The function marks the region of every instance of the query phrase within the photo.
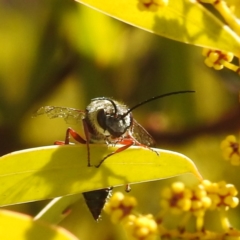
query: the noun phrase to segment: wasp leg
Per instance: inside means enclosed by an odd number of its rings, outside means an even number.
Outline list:
[[[66,134],[65,141],[55,141],[54,144],[57,145],[67,145],[71,143],[69,143],[70,135],[78,142],[84,144],[86,144],[86,140],[83,139],[76,131],[69,127],[66,132]]]
[[[82,119],[84,132],[86,138],[85,142],[87,147],[88,163],[88,167],[91,167],[92,166],[90,162],[90,146],[89,148],[90,137],[89,132],[88,125],[85,119]]]
[[[56,141],[55,140],[54,145],[65,145],[65,142],[63,141]]]
[[[86,144],[86,140],[83,139],[76,131],[69,127],[66,132],[66,134],[65,141],[55,141],[54,144],[57,145],[66,145],[70,144],[69,139],[70,139],[70,135],[78,142],[84,144]]]
[[[70,135],[78,142],[84,144],[86,144],[86,140],[83,139],[76,131],[69,127],[67,130],[65,140],[65,144],[69,144]]]
[[[125,187],[125,192],[129,193],[131,191],[131,187],[130,184],[127,184]]]
[[[159,153],[158,152],[154,150],[150,147],[139,142],[132,136],[130,134],[130,140],[131,138],[133,142],[134,140],[134,146],[139,146],[144,148],[148,148],[147,149],[152,151],[152,152],[156,153],[157,156],[159,156]],[[123,143],[122,142],[122,141],[119,142],[120,144],[125,144]],[[124,143],[125,139],[123,139],[123,141]]]
[[[119,153],[127,149],[133,145],[134,145],[134,141],[131,139],[125,139],[121,141],[121,144],[125,144],[125,145],[119,148],[115,151],[109,154],[101,160],[99,164],[94,166],[97,168],[99,168],[104,161],[111,156],[117,153]]]
[[[154,150],[150,147],[142,144],[138,142],[134,142],[136,143],[133,145],[138,146],[145,148],[147,148],[147,149],[152,151],[152,152],[156,153],[157,156],[159,156],[159,152],[158,152]]]
[[[87,140],[83,139],[76,131],[69,127],[66,132],[66,134],[65,141],[55,141],[54,144],[57,145],[66,145],[70,144],[69,142],[70,136],[78,142],[82,144],[86,144],[87,146],[88,162],[88,167],[90,167],[91,166],[90,161],[90,153],[89,146],[89,142],[88,138],[89,140],[88,134],[86,134],[85,125],[84,126],[84,130]]]

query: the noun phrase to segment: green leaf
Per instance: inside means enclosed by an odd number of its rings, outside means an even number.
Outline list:
[[[87,167],[87,152],[86,145],[76,145],[74,146],[69,145],[65,146],[52,146],[30,149],[16,152],[0,157],[0,206],[38,200],[54,198],[60,196],[100,189],[111,186],[118,186],[132,183],[136,183],[157,180],[174,176],[186,173],[194,173],[199,179],[201,177],[192,161],[185,156],[181,154],[164,150],[155,149],[152,151],[148,149],[137,147],[133,147],[109,157],[99,168],[91,167]],[[117,149],[117,147],[108,147],[105,145],[90,144],[91,163],[96,165],[103,157]],[[160,152],[158,156],[154,151]]]
[[[37,221],[33,221],[33,219],[29,216],[14,212],[5,210],[0,210],[0,239],[9,240],[24,240],[28,239],[41,240],[45,239],[58,240],[77,240],[77,238],[63,228],[54,226],[53,225],[49,225],[43,222]]]
[[[76,0],[79,2],[102,12],[115,18],[150,32],[175,40],[204,47],[223,50],[234,53],[236,56],[240,57],[240,39],[238,35],[200,4],[196,1],[178,0],[169,0],[168,5],[164,7],[160,7],[157,12],[147,11],[140,11],[138,7],[139,0],[117,0],[113,1],[109,0],[102,1],[96,0]]]

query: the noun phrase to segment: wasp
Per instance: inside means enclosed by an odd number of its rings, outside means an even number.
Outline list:
[[[66,132],[65,141],[56,141],[55,144],[59,145],[70,144],[70,136],[78,142],[86,145],[88,154],[87,165],[91,167],[90,154],[90,144],[99,143],[113,144],[114,145],[119,144],[123,145],[113,152],[103,158],[96,167],[98,168],[106,159],[115,154],[127,149],[133,145],[149,148],[154,145],[154,140],[146,130],[133,118],[132,111],[138,107],[149,102],[157,99],[175,94],[186,93],[190,93],[195,91],[179,91],[165,94],[148,99],[140,103],[129,109],[127,106],[113,99],[105,97],[96,98],[92,99],[90,104],[87,107],[85,111],[72,108],[49,106],[41,107],[34,115],[34,117],[45,114],[50,118],[63,118],[66,122],[70,122],[73,120],[78,123],[82,123],[84,131],[85,138],[79,135],[76,131],[69,127]]]
[[[168,96],[176,94],[191,93],[195,91],[178,91],[176,92],[172,92],[157,96],[151,98],[139,103],[131,108],[129,108],[124,104],[110,98],[102,97],[92,99],[89,105],[87,106],[85,111],[72,108],[51,106],[45,106],[40,108],[34,115],[34,117],[45,114],[50,118],[63,118],[67,122],[74,120],[74,122],[82,124],[84,132],[85,138],[81,136],[72,128],[67,128],[65,139],[64,141],[56,141],[55,144],[60,145],[70,144],[70,136],[76,141],[82,144],[86,144],[87,150],[87,166],[91,168],[90,153],[90,144],[98,143],[113,144],[111,145],[122,144],[118,149],[104,157],[95,167],[100,167],[103,162],[108,158],[113,155],[121,152],[132,146],[140,146],[151,150],[150,147],[154,145],[154,140],[150,135],[133,117],[132,111],[137,108],[151,101]],[[99,196],[104,190],[106,198],[100,202],[102,202],[100,211],[95,209],[92,213],[97,220],[103,207],[106,199],[111,189],[107,188],[106,189],[91,191],[83,194],[87,203],[88,195],[91,199],[91,202]],[[96,197],[93,193],[97,193]]]

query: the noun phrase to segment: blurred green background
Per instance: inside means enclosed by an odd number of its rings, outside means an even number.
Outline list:
[[[0,5],[0,155],[13,151],[52,144],[56,140],[63,140],[68,126],[62,119],[49,120],[46,116],[31,118],[32,114],[41,106],[48,105],[71,107],[84,110],[92,98],[106,96],[122,101],[130,107],[146,99],[168,92],[182,90],[195,90],[196,94],[177,95],[149,103],[134,111],[134,118],[147,129],[155,139],[158,147],[183,153],[194,161],[205,179],[213,181],[225,180],[239,187],[238,175],[239,167],[233,167],[221,157],[219,143],[228,134],[238,134],[240,116],[238,94],[240,85],[238,75],[227,70],[218,72],[204,66],[200,48],[176,42],[156,36],[118,21],[70,0],[62,1],[51,1],[27,0],[23,1],[1,0]],[[96,224],[92,218],[82,199],[80,203],[75,204],[73,213],[60,224],[82,239],[124,239],[124,235],[120,229],[110,223],[108,216],[103,213],[103,220]],[[133,185],[131,194],[139,198],[139,210],[143,213],[156,213],[159,209],[158,203],[160,196],[155,192],[160,192],[161,187],[180,179],[189,185],[197,181],[192,175],[155,182]],[[7,207],[14,210],[34,215],[45,205],[46,201]],[[233,224],[239,224],[237,220],[237,210],[231,213]],[[71,127],[82,133],[81,125]],[[124,191],[123,187],[115,190]]]

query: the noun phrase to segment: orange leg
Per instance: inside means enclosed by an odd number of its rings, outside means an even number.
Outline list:
[[[70,136],[78,142],[82,144],[86,144],[87,146],[88,163],[88,167],[90,167],[91,166],[90,161],[90,157],[89,140],[89,135],[86,123],[83,119],[84,132],[86,137],[86,140],[81,137],[76,131],[69,127],[66,132],[66,134],[65,141],[55,141],[54,144],[57,145],[68,145],[69,143]]]
[[[127,141],[120,141],[121,144],[125,144],[125,145],[119,148],[113,152],[109,154],[102,159],[98,165],[95,165],[96,168],[99,168],[104,161],[111,156],[117,153],[119,153],[125,150],[133,145],[135,144],[133,143],[135,143],[133,139],[124,139]]]
[[[130,144],[128,143],[133,142],[134,147],[135,146],[138,146],[149,149],[150,150],[154,152],[159,156],[159,153],[158,152],[153,150],[152,148],[141,143],[136,140],[137,139],[131,138],[127,138],[123,139],[117,142],[117,143],[125,145],[126,144]]]
[[[97,168],[100,167],[103,162],[108,158],[113,155],[117,153],[119,153],[125,150],[134,145],[135,146],[140,146],[148,149],[154,152],[158,155],[160,154],[149,147],[143,144],[142,144],[130,136],[129,138],[124,138],[117,141],[118,145],[119,144],[125,145],[119,148],[115,151],[109,154],[101,160],[99,164],[94,166]],[[125,188],[128,189],[128,186]]]
[[[66,132],[66,134],[65,141],[55,141],[54,144],[57,145],[68,145],[69,143],[70,135],[78,142],[84,144],[86,144],[86,140],[83,139],[76,131],[69,127]]]

